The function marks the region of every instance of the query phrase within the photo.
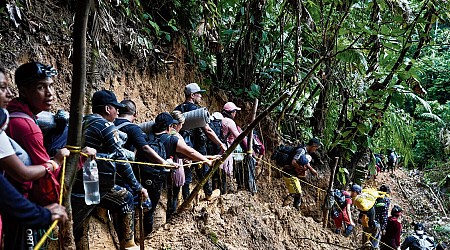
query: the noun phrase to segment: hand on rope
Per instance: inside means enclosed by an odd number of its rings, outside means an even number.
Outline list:
[[[37,250],[41,248],[47,238],[54,229],[56,226],[59,220],[64,221],[69,218],[68,217],[65,209],[66,208],[62,206],[64,188],[65,180],[66,161],[66,157],[63,157],[61,179],[60,191],[59,204],[52,204],[46,207],[51,211],[53,223],[45,233],[44,235],[39,241],[34,248],[34,250]]]

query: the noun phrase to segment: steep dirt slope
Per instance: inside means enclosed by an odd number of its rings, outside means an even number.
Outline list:
[[[402,237],[404,238],[413,232],[413,227],[412,223],[422,222],[426,228],[428,233],[434,236],[440,242],[450,242],[450,219],[449,215],[444,213],[440,206],[436,198],[427,186],[422,183],[424,183],[422,173],[418,171],[397,170],[394,174],[382,173],[378,176],[375,184],[371,183],[372,186],[379,186],[384,183],[390,186],[392,192],[391,196],[392,204],[399,204],[404,210],[402,218],[402,223],[404,228]],[[431,229],[445,226],[447,229],[440,232]]]

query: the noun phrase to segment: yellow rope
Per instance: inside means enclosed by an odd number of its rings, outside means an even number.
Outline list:
[[[117,162],[134,164],[138,164],[143,165],[147,167],[151,167],[160,166],[167,168],[171,168],[176,169],[177,167],[167,164],[160,164],[145,162],[132,161],[128,160],[112,159],[100,157],[97,157],[94,159],[99,160],[114,162]],[[183,166],[189,166],[197,164],[202,164],[208,162],[209,160],[205,161],[201,161],[189,163],[187,164],[183,164]],[[88,155],[82,152],[78,152],[82,155],[86,157],[88,157]],[[219,159],[217,159],[212,160],[215,161]]]
[[[363,232],[363,234],[367,234],[365,235],[370,237],[368,238],[372,238],[374,239],[385,246],[391,249],[396,250],[396,249],[382,242],[380,242],[382,241],[372,236],[371,233]]]
[[[58,220],[55,220],[51,225],[47,231],[45,233],[43,237],[42,237],[34,248],[34,250],[36,250],[40,249],[43,244],[44,244],[46,240],[50,235],[56,226],[58,222]],[[64,157],[63,160],[63,164],[62,169],[60,191],[59,201],[59,205],[62,205],[63,197],[65,175],[66,165],[66,157]]]

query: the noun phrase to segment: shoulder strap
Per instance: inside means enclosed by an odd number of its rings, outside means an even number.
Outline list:
[[[13,112],[8,116],[11,118],[23,118],[31,120],[36,123],[36,120],[32,118],[32,117],[27,114],[23,112]]]
[[[119,130],[124,127],[128,125],[133,124],[131,122],[127,121],[125,122],[124,122],[116,126],[117,129]]]

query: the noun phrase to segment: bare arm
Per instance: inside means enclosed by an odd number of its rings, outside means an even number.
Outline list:
[[[196,161],[205,161],[207,165],[212,165],[212,161],[208,159],[197,151],[187,145],[184,140],[178,140],[177,145],[176,152],[184,155],[190,159]]]
[[[345,208],[347,212],[347,214],[349,218],[350,224],[353,226],[355,226],[355,224],[352,218],[351,211],[351,204],[347,203],[346,207]]]
[[[318,175],[317,171],[313,168],[312,167],[309,162],[307,165],[308,168],[311,172],[313,174],[316,176],[318,176]]]
[[[21,160],[14,154],[6,157],[0,160],[1,167],[6,171],[6,173],[15,179],[21,181],[33,181],[38,179],[42,177],[46,174],[47,170],[46,168],[49,168],[49,170],[53,171],[55,170],[52,164],[48,162],[41,165],[37,165],[25,166]]]

